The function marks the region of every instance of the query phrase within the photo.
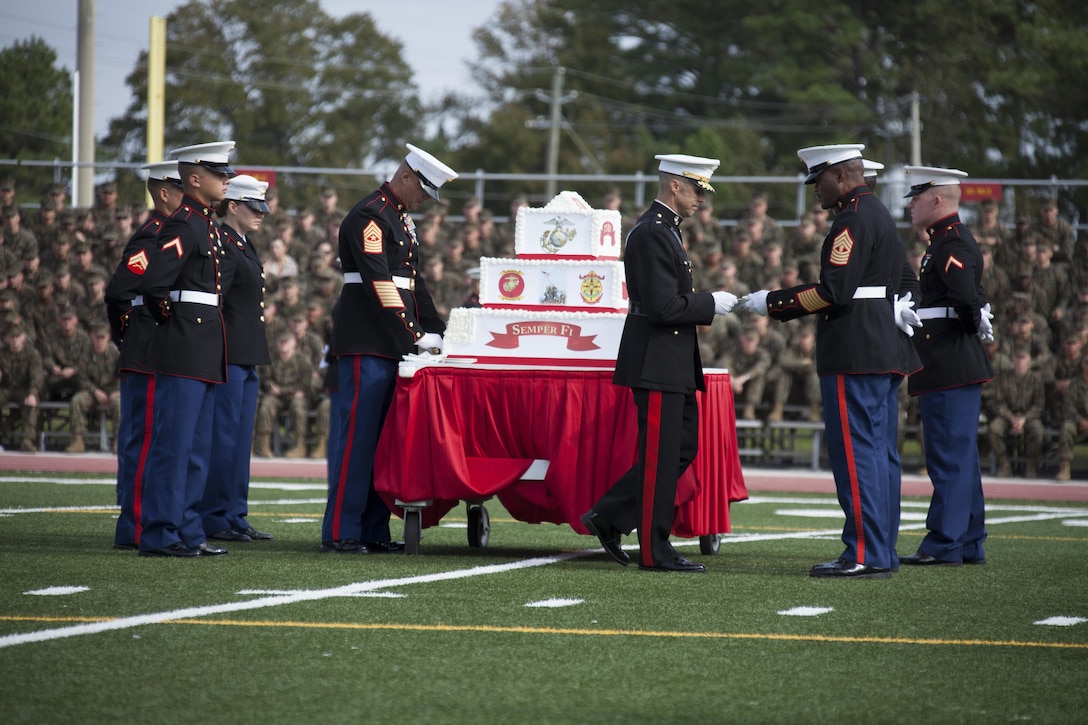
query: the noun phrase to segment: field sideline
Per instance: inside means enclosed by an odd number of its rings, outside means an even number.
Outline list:
[[[225,718],[291,723],[318,720],[380,722],[758,722],[1088,722],[1088,483],[987,479],[988,566],[905,568],[889,581],[811,580],[808,566],[839,554],[841,518],[830,473],[745,468],[751,500],[733,507],[733,532],[723,538],[719,555],[699,555],[697,541],[678,540],[678,548],[709,566],[707,575],[665,575],[616,566],[587,538],[564,526],[523,524],[491,500],[491,546],[468,548],[464,508],[453,509],[436,528],[425,529],[421,556],[341,556],[316,553],[325,486],[323,461],[255,460],[251,515],[276,541],[231,546],[231,556],[193,562],[147,559],[111,550],[113,456],[1,453],[0,463],[0,672],[0,717],[6,723],[157,721],[163,723]],[[913,551],[924,533],[929,480],[905,475],[900,551]]]

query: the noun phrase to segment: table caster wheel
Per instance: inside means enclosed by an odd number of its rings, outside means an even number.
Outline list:
[[[484,506],[468,507],[468,542],[470,547],[479,548],[487,547],[489,540],[489,535],[490,529],[488,512]]]

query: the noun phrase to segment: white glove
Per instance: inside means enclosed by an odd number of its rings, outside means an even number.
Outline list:
[[[738,304],[738,308],[764,316],[768,315],[767,308],[767,302],[768,290],[760,290],[746,295],[739,300]]]
[[[731,293],[719,290],[712,293],[715,303],[715,314],[729,314],[738,303],[738,298]]]
[[[426,333],[416,342],[416,346],[420,349],[421,354],[441,354],[443,349],[443,339],[441,335],[437,333]]]
[[[988,303],[980,309],[980,323],[977,335],[981,341],[987,342],[994,340],[993,327],[991,321],[994,317],[992,312],[990,303]]]
[[[895,323],[907,336],[912,337],[914,333],[914,327],[921,328],[923,324],[917,312],[913,309],[915,304],[912,298],[912,293],[908,291],[904,297],[896,297],[894,304],[894,315]]]

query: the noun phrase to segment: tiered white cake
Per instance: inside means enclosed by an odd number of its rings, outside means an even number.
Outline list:
[[[452,309],[445,337],[445,351],[450,358],[472,358],[482,363],[557,365],[603,367],[614,366],[627,308],[627,295],[623,264],[618,259],[620,251],[620,214],[614,210],[593,210],[577,193],[564,191],[542,208],[520,208],[515,224],[515,258],[481,258],[480,294],[482,309]]]

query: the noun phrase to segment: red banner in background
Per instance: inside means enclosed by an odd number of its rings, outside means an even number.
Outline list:
[[[1002,185],[998,183],[985,183],[961,182],[961,201],[966,203],[977,202],[989,199],[993,199],[1000,200],[1002,196]]]
[[[243,174],[252,176],[260,181],[264,181],[268,183],[270,188],[276,187],[276,171],[271,169],[260,169],[237,167],[235,165],[234,169],[239,175]]]

